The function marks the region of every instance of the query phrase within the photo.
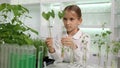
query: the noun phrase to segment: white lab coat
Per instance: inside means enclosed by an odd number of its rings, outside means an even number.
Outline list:
[[[75,54],[74,55],[73,58],[74,56],[74,61],[77,62],[81,62],[82,64],[83,58],[83,57],[87,56],[86,57],[87,60],[89,56],[89,52],[90,40],[90,36],[83,32],[79,29],[79,30],[72,38],[74,42],[77,46],[78,48],[74,50],[72,50],[72,49],[68,47],[64,47],[65,51],[64,52],[64,57],[61,57],[61,49],[62,43],[61,45],[60,40],[56,39],[54,39],[54,45],[53,45],[55,49],[55,53],[49,53],[49,57],[51,57],[51,58],[56,60],[57,61],[62,62],[62,61],[66,62],[70,62],[71,57],[71,53]],[[84,39],[84,43],[83,41]],[[66,35],[67,37],[67,34]]]

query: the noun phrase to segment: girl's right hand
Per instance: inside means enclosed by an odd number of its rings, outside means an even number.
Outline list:
[[[54,47],[53,46],[53,38],[49,38],[51,37],[47,38],[45,42],[46,42],[48,48],[50,53],[54,53],[55,51]]]
[[[52,47],[53,43],[53,39],[49,37],[49,39],[48,37],[45,41],[48,47]]]

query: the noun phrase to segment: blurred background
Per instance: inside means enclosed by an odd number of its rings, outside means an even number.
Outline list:
[[[50,23],[50,25],[52,33],[52,37],[57,37],[64,31],[65,31],[62,20],[58,16],[58,12],[63,10],[67,5],[75,4],[79,6],[80,7],[82,11],[82,15],[83,21],[81,25],[79,26],[81,29],[83,31],[89,34],[90,34],[92,42],[93,41],[95,40],[94,35],[96,34],[100,34],[102,31],[102,25],[105,23],[104,29],[112,32],[112,34],[108,37],[106,41],[109,40],[120,40],[120,6],[120,0],[0,0],[0,4],[5,3],[9,3],[14,5],[16,4],[20,4],[29,9],[30,17],[31,15],[32,19],[29,19],[25,20],[25,24],[29,26],[39,32],[39,35],[31,34],[32,39],[33,38],[37,38],[44,39],[49,36],[48,25],[48,21],[43,18],[42,13],[43,12],[47,12],[53,10],[54,10],[55,14],[55,18],[50,18],[51,25]],[[96,54],[98,52],[97,50],[97,46],[95,44],[91,43],[91,45],[90,50],[92,54]],[[104,49],[104,48],[105,47],[101,48]]]

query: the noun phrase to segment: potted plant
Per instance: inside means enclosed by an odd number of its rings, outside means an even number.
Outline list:
[[[28,12],[30,11],[26,8],[20,5],[12,5],[5,3],[4,3],[0,5],[0,16],[1,20],[0,21],[0,42],[1,44],[5,43],[12,44],[16,44],[23,45],[27,44],[28,45],[32,45],[33,43],[32,38],[30,37],[31,35],[27,33],[26,32],[30,31],[36,34],[38,34],[38,32],[29,27],[24,24],[24,19],[27,18],[32,18],[26,14],[30,13]]]
[[[11,46],[15,45],[16,46],[12,49],[15,49],[16,51],[12,52],[7,50],[10,54],[6,53],[8,54],[4,54],[0,55],[1,57],[2,55],[5,56],[7,55],[7,57],[11,58],[10,61],[16,60],[13,62],[12,63],[14,64],[11,64],[10,68],[12,68],[14,67],[12,66],[17,67],[13,65],[19,65],[18,62],[22,64],[23,64],[27,65],[25,63],[21,63],[25,60],[26,60],[26,62],[29,62],[30,60],[27,61],[27,59],[24,58],[27,57],[33,59],[29,65],[26,66],[33,65],[34,67],[32,68],[35,68],[35,61],[34,61],[36,57],[35,58],[35,54],[33,55],[34,54],[29,55],[29,53],[27,56],[26,52],[27,52],[31,53],[28,51],[24,51],[23,53],[23,50],[27,50],[28,49],[29,51],[29,48],[25,49],[27,48],[23,47],[23,45],[27,45],[27,47],[30,45],[35,45],[34,42],[34,41],[31,37],[30,31],[32,33],[38,34],[38,32],[24,24],[24,20],[27,18],[31,18],[32,17],[28,16],[29,12],[29,10],[21,5],[13,5],[6,3],[2,3],[4,4],[0,4],[0,45],[2,46],[6,46],[6,44]],[[0,66],[3,65],[8,66],[9,62],[7,60],[7,64],[6,61],[2,63],[5,63],[0,65]],[[19,55],[18,57],[18,52],[20,49],[17,48],[24,48],[23,49]],[[3,50],[2,47],[1,50]],[[33,49],[32,52],[34,49],[33,47]],[[18,50],[16,50],[16,49],[18,49]],[[19,57],[20,56],[22,57]]]

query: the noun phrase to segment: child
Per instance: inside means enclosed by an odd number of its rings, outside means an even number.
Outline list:
[[[81,9],[76,5],[70,5],[66,7],[65,7],[64,11],[63,22],[66,29],[66,32],[65,37],[61,38],[61,41],[62,45],[58,44],[60,45],[55,45],[53,42],[54,39],[52,38],[48,38],[46,39],[46,43],[48,47],[50,55],[50,57],[51,57],[57,61],[59,60],[63,62],[63,61],[66,62],[71,62],[71,55],[73,60],[73,62],[81,62],[83,59],[83,57],[88,57],[89,52],[88,49],[89,51],[90,40],[89,35],[86,34],[80,30],[79,26],[82,22],[82,18]]]

